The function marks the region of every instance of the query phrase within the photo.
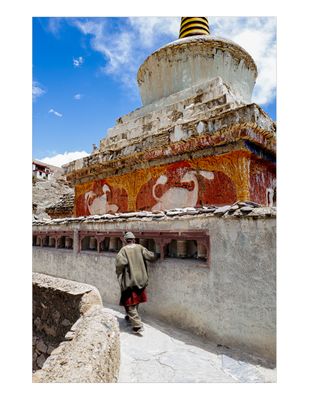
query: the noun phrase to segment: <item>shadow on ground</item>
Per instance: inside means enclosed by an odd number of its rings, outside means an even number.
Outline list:
[[[169,336],[173,340],[177,340],[189,345],[194,346],[211,353],[220,356],[220,355],[225,356],[237,361],[261,366],[270,369],[274,369],[276,365],[260,357],[248,354],[238,349],[233,348],[217,343],[210,342],[206,337],[195,335],[177,326],[170,326],[164,321],[162,321],[154,317],[141,313],[143,322],[148,325]],[[131,333],[132,335],[137,336],[132,332],[130,324],[124,319],[124,311],[121,306],[107,304],[104,306],[122,314],[123,317],[119,317],[118,315],[114,315],[119,323],[119,328],[121,332]]]

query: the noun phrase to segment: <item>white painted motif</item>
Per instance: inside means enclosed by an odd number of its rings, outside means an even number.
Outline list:
[[[269,207],[273,207],[274,205],[274,199],[276,187],[276,179],[273,179],[271,183],[271,186],[266,189],[266,205]]]
[[[157,185],[162,185],[167,183],[168,179],[166,175],[161,175],[157,180],[155,184],[152,189],[153,196],[157,202],[152,208],[152,211],[160,211],[174,208],[189,207],[195,207],[198,199],[198,188],[197,171],[189,171],[184,174],[180,181],[182,183],[188,183],[193,182],[195,187],[191,191],[185,188],[172,187],[167,190],[160,198],[156,196],[155,192]],[[198,173],[205,178],[211,180],[215,178],[213,172],[205,171],[201,171]]]
[[[117,212],[118,208],[119,208],[117,205],[113,204],[109,204],[107,200],[107,192],[110,192],[110,189],[108,185],[104,184],[102,187],[103,194],[102,196],[98,196],[95,192],[91,191],[85,193],[85,198],[87,205],[88,210],[91,215],[105,214],[111,212]]]

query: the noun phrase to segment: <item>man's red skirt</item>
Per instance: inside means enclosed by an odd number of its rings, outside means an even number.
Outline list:
[[[147,297],[146,288],[141,289],[135,288],[128,288],[128,289],[121,293],[120,305],[125,306],[129,306],[136,305],[143,302],[147,302]]]

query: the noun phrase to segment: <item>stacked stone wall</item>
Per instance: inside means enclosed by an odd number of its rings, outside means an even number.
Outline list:
[[[53,350],[64,340],[66,334],[77,320],[80,314],[79,309],[79,304],[81,299],[81,295],[75,296],[67,292],[56,290],[50,287],[48,288],[41,287],[37,285],[33,285],[33,371],[40,369]]]
[[[99,292],[95,287],[42,274],[34,273],[33,278],[33,382],[37,383],[58,382],[69,383],[73,382],[78,383],[87,382],[91,383],[108,382],[117,382],[120,363],[120,350],[119,327],[116,319],[104,310]]]

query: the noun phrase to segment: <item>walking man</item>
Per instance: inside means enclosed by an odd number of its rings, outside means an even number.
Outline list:
[[[135,243],[135,237],[132,232],[128,232],[124,235],[125,245],[116,256],[116,270],[117,278],[119,282],[121,290],[121,294],[120,305],[124,306],[126,313],[125,319],[131,323],[133,332],[136,333],[141,334],[143,330],[143,325],[140,317],[138,313],[138,305],[143,302],[147,301],[146,287],[148,284],[148,273],[146,260],[152,262],[156,260],[156,255],[141,245]]]

